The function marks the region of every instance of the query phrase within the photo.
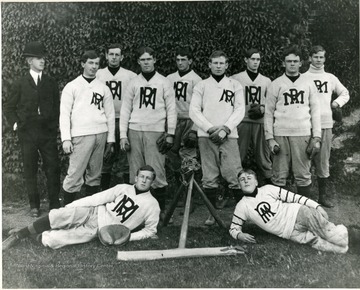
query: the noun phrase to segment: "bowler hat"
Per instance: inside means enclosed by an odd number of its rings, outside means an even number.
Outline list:
[[[41,43],[37,41],[33,41],[26,44],[25,47],[23,54],[24,57],[42,57],[46,55],[46,51],[45,46]]]

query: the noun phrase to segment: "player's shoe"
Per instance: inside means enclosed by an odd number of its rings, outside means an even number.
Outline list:
[[[39,217],[40,215],[40,210],[36,208],[32,208],[30,211],[30,216],[33,217]]]
[[[21,238],[19,237],[18,232],[17,230],[12,230],[8,233],[10,233],[10,236],[2,242],[2,249],[3,251],[7,251],[7,250],[15,245],[20,242]]]
[[[216,221],[215,222],[215,218],[211,215],[210,215],[207,220],[206,220],[204,224],[208,226],[210,226],[214,225]]]

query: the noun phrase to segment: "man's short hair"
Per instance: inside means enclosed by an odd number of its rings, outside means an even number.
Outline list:
[[[255,172],[253,170],[249,169],[244,169],[240,171],[237,176],[238,178],[242,175],[240,174],[246,173],[250,175],[253,175],[257,181],[257,176]]]
[[[260,54],[261,56],[261,52],[256,48],[251,48],[245,51],[245,57],[247,58],[251,58],[252,55],[256,53]]]
[[[326,52],[326,51],[323,47],[319,45],[317,45],[313,46],[310,50],[310,56],[314,55],[312,54],[317,54],[318,52],[322,52],[322,50],[325,54]]]
[[[187,46],[182,46],[184,47],[178,47],[176,50],[176,56],[178,56],[179,55],[184,57],[188,57],[188,59],[193,59],[193,54],[191,48]]]
[[[140,171],[149,171],[153,173],[153,179],[154,181],[156,177],[156,173],[154,169],[154,168],[149,165],[146,165],[141,167],[137,170],[136,175],[137,177]]]
[[[99,57],[99,56],[95,50],[88,50],[84,52],[81,57],[81,62],[86,63],[88,59],[95,59]]]
[[[209,58],[209,62],[213,62],[211,61],[215,58],[221,57],[225,57],[226,62],[228,62],[228,58],[224,51],[218,50],[217,50],[213,52],[212,53]]]
[[[143,46],[139,48],[138,47],[137,53],[137,57],[140,58],[144,53],[148,53],[150,55],[154,58],[156,58],[155,51],[151,47]]]
[[[300,57],[300,60],[302,60],[302,53],[300,49],[299,49],[297,45],[293,45],[293,46],[288,47],[284,49],[283,54],[283,60],[285,60],[285,56],[286,57],[291,54],[293,54]]]
[[[111,43],[113,44],[109,44],[106,49],[106,53],[108,53],[110,49],[114,49],[119,48],[121,52],[122,50],[122,48],[120,44],[118,43]]]

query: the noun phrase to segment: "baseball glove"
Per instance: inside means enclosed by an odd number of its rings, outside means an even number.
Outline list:
[[[230,129],[226,126],[220,126],[216,131],[211,134],[210,135],[209,137],[212,142],[217,145],[220,145],[225,142],[226,139],[228,134],[230,134]],[[211,128],[210,127],[209,132],[211,132]]]
[[[338,108],[332,108],[332,116],[333,120],[337,122],[341,122],[342,120],[342,111],[340,107],[336,107]]]
[[[197,146],[197,132],[192,130],[184,137],[183,142],[185,147],[190,148],[196,148]]]
[[[252,104],[251,103],[250,108],[248,111],[248,118],[256,120],[262,118],[264,116],[264,112],[260,109],[265,106],[258,104]]]
[[[174,136],[166,133],[164,132],[159,138],[156,142],[158,147],[158,149],[161,154],[165,154],[173,147],[174,143]]]
[[[315,155],[320,151],[321,143],[321,139],[318,137],[315,137],[311,138],[306,150],[306,152],[308,155],[310,160],[312,160]]]
[[[118,245],[124,245],[129,241],[130,237],[130,230],[126,227],[120,224],[111,224],[113,225],[108,225],[103,227],[99,229],[98,234],[99,239],[103,245],[107,246]]]

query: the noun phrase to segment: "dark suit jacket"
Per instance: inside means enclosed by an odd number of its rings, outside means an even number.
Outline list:
[[[57,128],[59,122],[60,104],[58,84],[53,78],[43,73],[40,84],[37,86],[34,81],[29,72],[27,74],[16,81],[13,85],[10,91],[9,97],[4,106],[4,112],[10,125],[13,126],[16,121],[19,129],[26,128],[28,124],[32,124],[34,122],[40,121],[49,129]],[[39,112],[39,107],[40,109],[40,115]]]

